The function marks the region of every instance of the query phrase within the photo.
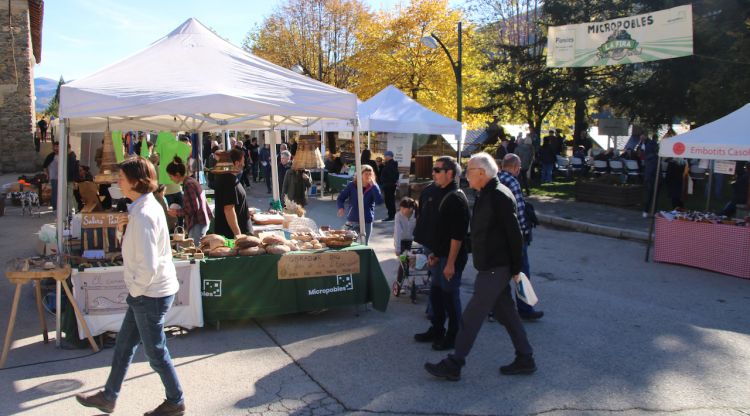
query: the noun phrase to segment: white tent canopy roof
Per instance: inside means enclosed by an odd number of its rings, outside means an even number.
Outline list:
[[[461,124],[454,120],[433,112],[412,99],[394,86],[389,85],[365,102],[358,102],[358,109],[360,124],[360,131],[425,134],[440,135],[444,134],[451,135],[455,143],[455,135],[462,130]],[[353,131],[353,126],[350,120],[321,120],[312,124],[309,129],[313,131]]]
[[[659,157],[672,157],[719,160],[741,160],[746,161],[750,160],[750,132],[748,132],[747,124],[750,119],[750,104],[746,104],[741,108],[719,119],[690,131],[661,141],[659,153]]]
[[[70,127],[73,132],[106,130],[108,121],[110,129],[205,130],[266,128],[281,123],[289,125],[304,125],[322,119],[355,119],[357,107],[355,95],[270,63],[224,40],[195,19],[191,18],[167,35],[143,50],[90,76],[63,85],[61,89],[60,117],[70,119]]]
[[[431,111],[414,100],[392,85],[391,84],[359,106],[361,130],[382,132],[399,133],[432,134],[436,135],[445,134],[461,134],[462,127],[460,122]]]

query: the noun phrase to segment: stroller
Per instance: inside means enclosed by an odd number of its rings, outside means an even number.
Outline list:
[[[422,246],[412,247],[412,240],[402,240],[401,245],[402,253],[399,257],[399,266],[397,278],[392,285],[392,292],[395,297],[399,296],[403,293],[409,293],[412,303],[416,303],[417,294],[425,294],[429,293],[431,282],[431,278]]]

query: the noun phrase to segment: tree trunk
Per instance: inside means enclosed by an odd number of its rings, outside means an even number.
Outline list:
[[[585,83],[586,77],[584,68],[574,68],[575,90],[576,90],[575,97],[574,124],[574,143],[579,143],[581,135],[581,132],[587,131],[588,125],[586,120],[587,110],[587,101],[588,95],[585,91]]]

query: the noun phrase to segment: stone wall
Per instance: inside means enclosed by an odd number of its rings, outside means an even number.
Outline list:
[[[9,11],[5,5],[0,10],[0,172],[11,172],[30,173],[37,170],[37,156],[34,149],[33,136],[35,121],[33,82],[33,61],[27,0],[11,0],[10,12],[12,16],[13,30],[8,25]]]

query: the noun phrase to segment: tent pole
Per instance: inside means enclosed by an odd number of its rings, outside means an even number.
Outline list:
[[[647,262],[649,261],[649,257],[652,240],[655,224],[655,213],[658,195],[660,179],[661,175],[661,163],[662,159],[660,156],[658,159],[657,169],[655,178],[654,191],[653,193],[649,211],[649,215],[651,219],[650,223],[648,239],[646,252],[644,261]]]
[[[325,174],[326,171],[325,166],[321,169],[320,185],[319,189],[321,199],[324,196]],[[325,147],[326,133],[324,129],[320,131],[321,137],[321,155],[324,159],[325,157],[326,145]]]
[[[274,122],[274,116],[271,116],[271,129],[269,133],[271,156],[271,160],[268,162],[271,163],[272,179],[272,195],[274,202],[280,201],[279,188],[279,175],[277,161],[276,138],[276,125]]]
[[[66,215],[65,202],[67,195],[67,180],[66,176],[67,149],[68,141],[66,119],[62,119],[58,131],[60,135],[59,145],[57,173],[58,180],[57,187],[57,205],[56,220],[57,242],[57,251],[58,265],[62,265],[64,260],[63,255],[63,243],[65,216]],[[56,334],[55,343],[58,349],[61,345],[61,281],[56,280]]]
[[[714,166],[715,162],[713,159],[709,164],[709,174],[707,194],[705,211],[709,211],[710,207],[713,183],[714,170]]]
[[[359,133],[359,124],[357,119],[353,119],[352,122],[354,126],[354,141],[355,165],[356,169],[355,174],[356,180],[358,209],[359,227],[359,235],[360,243],[365,244],[366,240],[366,226],[365,222],[363,194],[361,163],[361,149]]]

